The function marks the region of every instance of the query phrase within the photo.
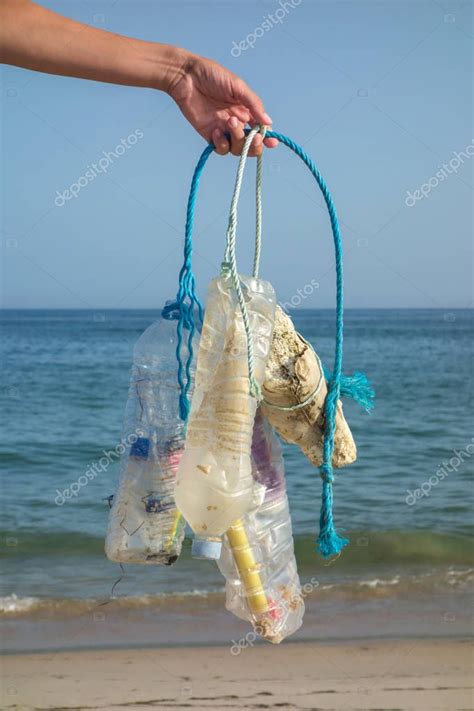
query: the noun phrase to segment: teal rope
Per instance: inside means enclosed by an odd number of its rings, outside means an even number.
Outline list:
[[[177,327],[177,342],[176,353],[178,364],[178,382],[180,391],[179,402],[180,417],[183,421],[187,420],[190,406],[188,396],[192,378],[190,370],[194,353],[192,343],[195,330],[194,313],[197,306],[201,324],[203,320],[203,310],[202,305],[195,293],[195,279],[192,269],[193,230],[196,199],[200,178],[207,160],[214,150],[214,146],[210,144],[204,150],[196,166],[193,176],[188,200],[184,244],[184,262],[179,274],[179,287],[176,299],[179,310],[179,315]],[[182,356],[184,337],[184,329],[188,329],[187,348],[187,356],[183,365]]]
[[[325,420],[323,451],[323,462],[320,468],[322,480],[322,501],[320,514],[318,544],[319,551],[325,558],[339,553],[348,543],[347,539],[339,537],[335,529],[333,517],[333,489],[334,473],[332,463],[336,425],[336,413],[337,405],[340,395],[340,386],[342,371],[343,337],[343,250],[336,210],[328,188],[322,176],[312,160],[299,145],[286,136],[269,131],[266,136],[275,138],[288,147],[301,158],[313,175],[323,195],[328,211],[330,219],[335,251],[336,275],[336,341],[334,361],[332,376],[328,384],[328,390],[324,406]]]
[[[322,483],[322,500],[320,516],[320,530],[318,538],[318,549],[324,557],[338,554],[349,541],[339,537],[335,529],[333,517],[333,488],[334,474],[332,462],[336,424],[336,410],[341,391],[343,340],[343,256],[342,243],[336,211],[330,192],[323,178],[313,161],[300,146],[288,137],[274,131],[266,130],[266,138],[275,138],[301,158],[314,177],[323,195],[329,214],[335,251],[336,275],[336,340],[333,371],[328,384],[328,390],[324,405],[325,421],[323,452],[323,462],[320,468]],[[179,287],[177,299],[180,310],[180,317],[178,321],[178,343],[176,351],[178,360],[178,378],[180,389],[180,411],[182,419],[186,419],[189,411],[188,394],[191,382],[190,367],[193,355],[192,340],[195,331],[194,312],[196,305],[202,323],[202,307],[195,294],[195,280],[192,271],[192,237],[196,198],[200,178],[206,162],[215,147],[210,143],[202,153],[194,172],[188,201],[184,253],[184,263],[179,276]],[[184,368],[186,379],[185,383],[181,358],[184,327],[189,330],[187,345],[188,353]],[[251,131],[246,129],[247,134]]]
[[[374,406],[374,401],[375,393],[371,384],[364,373],[356,372],[351,376],[341,375],[340,386],[340,397],[350,397],[355,401],[369,414]],[[325,370],[324,372],[327,380],[331,379],[332,375]]]

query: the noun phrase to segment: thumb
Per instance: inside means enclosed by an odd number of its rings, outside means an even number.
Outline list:
[[[233,89],[233,93],[236,100],[250,111],[253,119],[256,123],[260,123],[268,125],[272,123],[270,116],[265,111],[263,103],[257,94],[251,90],[249,86],[242,80],[238,79]]]

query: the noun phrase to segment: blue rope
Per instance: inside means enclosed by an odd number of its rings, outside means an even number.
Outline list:
[[[340,397],[350,397],[356,402],[368,413],[373,409],[375,393],[373,387],[365,374],[360,372],[356,372],[351,376],[341,374],[340,385]],[[324,368],[325,377],[328,382],[332,379],[332,374],[327,372]]]
[[[180,390],[179,403],[180,416],[183,421],[187,420],[190,405],[188,396],[192,378],[190,369],[194,353],[192,343],[195,330],[194,316],[195,308],[197,307],[201,324],[203,320],[203,308],[195,292],[195,279],[192,269],[192,258],[194,217],[197,192],[201,175],[208,159],[215,147],[210,143],[203,152],[196,166],[193,176],[188,200],[184,246],[184,262],[179,274],[179,287],[176,301],[179,307],[179,315],[177,327],[177,341],[176,354],[178,362],[178,381]],[[187,355],[183,369],[182,354],[184,339],[184,329],[188,329],[187,348]]]
[[[267,129],[266,138],[275,138],[290,149],[301,158],[313,175],[323,195],[329,214],[335,250],[336,274],[336,342],[333,371],[328,380],[328,390],[324,407],[325,421],[323,451],[323,462],[320,468],[322,483],[322,500],[320,516],[320,530],[318,538],[318,547],[321,554],[326,557],[338,554],[349,541],[339,537],[335,529],[333,517],[333,489],[334,473],[332,463],[336,425],[336,416],[337,404],[341,394],[343,339],[343,259],[342,241],[335,207],[327,185],[313,161],[299,145],[286,136]],[[180,311],[177,330],[178,342],[176,351],[178,362],[178,378],[180,389],[180,414],[182,419],[186,421],[189,411],[188,395],[191,382],[190,368],[193,356],[192,341],[195,329],[194,312],[197,306],[201,323],[203,319],[202,306],[195,293],[195,280],[192,270],[192,242],[196,197],[201,175],[207,160],[216,147],[209,143],[203,152],[194,171],[188,202],[184,249],[184,263],[179,275],[179,288],[176,300]],[[183,329],[189,330],[187,342],[187,356],[184,367],[184,375],[181,355],[184,341]],[[353,387],[353,392],[357,391],[357,387]]]

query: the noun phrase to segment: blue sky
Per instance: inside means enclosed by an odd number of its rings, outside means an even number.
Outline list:
[[[44,2],[45,6],[81,21],[138,38],[178,44],[223,63],[248,81],[263,98],[276,128],[301,143],[314,159],[331,188],[342,225],[345,250],[347,307],[436,307],[446,309],[472,306],[472,160],[465,149],[472,145],[472,4],[468,2],[296,1],[278,25],[265,31],[257,29],[282,6],[277,2],[195,2],[139,0]],[[203,143],[166,95],[150,90],[114,86],[38,74],[8,66],[3,71],[2,98],[3,208],[2,212],[3,300],[4,307],[113,308],[157,307],[176,293],[189,182]],[[283,146],[265,155],[262,276],[272,281],[282,302],[306,291],[302,307],[331,307],[334,303],[334,262],[328,217],[309,171]],[[212,157],[204,174],[197,212],[195,269],[201,296],[220,265],[236,163],[234,158]],[[249,169],[239,212],[238,253],[242,273],[250,271],[254,216],[254,164]],[[57,207],[58,197],[125,138],[142,135],[74,198]],[[425,196],[415,201],[406,198],[424,185]],[[246,43],[239,56],[234,47]]]

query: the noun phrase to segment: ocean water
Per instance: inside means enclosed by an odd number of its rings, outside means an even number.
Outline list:
[[[473,312],[469,310],[347,310],[346,317],[344,371],[364,370],[376,389],[376,407],[370,416],[348,401],[344,410],[358,444],[358,462],[339,473],[335,486],[335,518],[338,530],[347,534],[352,544],[329,566],[315,553],[320,495],[319,473],[295,447],[285,446],[286,471],[298,562],[303,581],[317,577],[321,595],[377,597],[466,588],[473,566],[472,536],[474,437],[472,398],[473,372]],[[79,490],[76,497],[63,502],[58,494],[119,443],[134,341],[159,313],[146,310],[77,311],[7,310],[1,313],[2,347],[3,434],[0,455],[2,463],[1,544],[2,567],[0,608],[5,616],[31,614],[42,609],[80,610],[95,601],[108,600],[115,581],[114,594],[130,605],[162,604],[165,599],[182,601],[187,596],[201,596],[206,605],[222,592],[223,584],[214,564],[191,560],[187,543],[182,558],[171,568],[128,565],[124,571],[104,557],[103,544],[108,512],[107,497],[115,491],[118,473],[118,461]],[[330,369],[334,345],[334,312],[329,310],[296,310],[291,314],[298,329],[312,344]]]

